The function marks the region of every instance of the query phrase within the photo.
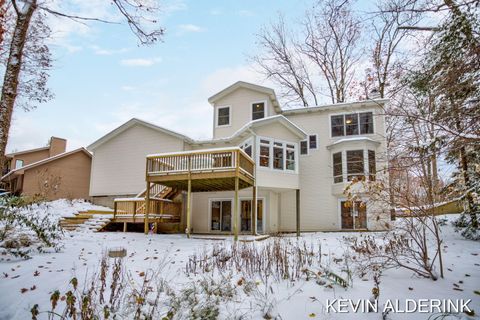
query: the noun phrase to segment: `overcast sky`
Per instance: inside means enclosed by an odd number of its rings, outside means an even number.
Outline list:
[[[255,51],[255,35],[261,27],[274,19],[280,11],[291,21],[297,20],[312,2],[307,0],[295,1],[262,0],[222,1],[202,1],[170,0],[163,1],[164,11],[160,19],[167,32],[163,42],[149,47],[139,47],[136,39],[127,26],[97,23],[81,24],[69,20],[53,18],[50,22],[54,32],[52,51],[55,60],[49,83],[55,95],[54,99],[29,112],[15,110],[7,151],[21,150],[45,145],[51,135],[68,139],[68,149],[86,146],[116,127],[134,117],[140,118],[196,138],[210,138],[212,131],[212,108],[207,101],[208,97],[238,80],[248,81],[270,86],[249,64],[247,56]],[[64,5],[73,3],[75,8],[65,7],[61,10],[80,13],[86,16],[109,18],[111,13],[107,0],[70,0],[58,2]]]

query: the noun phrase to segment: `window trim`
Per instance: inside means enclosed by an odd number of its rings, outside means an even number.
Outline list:
[[[212,216],[212,202],[217,201],[221,201],[219,202],[226,201],[230,201],[231,203],[231,207],[232,211],[231,216],[231,230],[233,230],[234,210],[234,198],[209,198],[208,207],[208,216],[209,232],[222,233],[230,233],[233,231],[222,231],[220,225],[220,230],[212,230],[211,224]]]
[[[375,134],[376,133],[376,129],[375,118],[376,114],[374,109],[366,109],[364,110],[358,110],[346,112],[341,112],[329,114],[329,125],[328,123],[329,133],[330,139],[340,139],[352,137],[363,136],[371,136]],[[349,115],[347,114],[355,114],[357,115],[358,123],[358,131],[359,133],[355,135],[346,135],[345,115]],[[372,114],[372,133],[361,134],[360,125],[360,114],[363,113],[368,113],[371,112]],[[344,135],[340,136],[333,136],[332,133],[332,117],[335,116],[340,116],[338,115],[343,115],[344,119],[344,125],[343,123],[344,131]]]
[[[311,150],[318,150],[318,134],[316,133],[312,134],[308,134],[308,149]],[[311,148],[310,145],[310,138],[311,136],[315,136],[315,142],[316,146],[315,148]]]
[[[250,103],[249,116],[249,120],[252,121],[256,121],[254,120],[253,119],[253,104],[260,103],[264,103],[264,117],[256,120],[259,120],[264,119],[268,117],[268,107],[267,100],[260,100],[258,101],[254,101]]]
[[[298,174],[299,170],[299,147],[298,143],[289,141],[285,141],[269,137],[257,136],[257,140],[256,147],[257,155],[255,161],[257,165],[257,170],[266,170],[276,172],[287,173],[291,173]],[[273,153],[274,143],[281,143],[283,151],[283,169],[273,169]],[[260,166],[260,147],[262,144],[259,140],[266,140],[270,142],[269,147],[270,156],[269,159],[269,167]],[[294,146],[295,166],[295,170],[286,169],[286,147],[287,143]]]
[[[301,140],[299,144],[299,150],[300,156],[308,156],[310,154],[309,150],[310,152],[309,146],[309,142],[306,138],[305,140]],[[306,151],[308,151],[304,154],[301,153],[302,150],[301,143],[304,142],[307,144],[307,145]]]
[[[217,128],[221,128],[230,127],[232,124],[232,109],[230,105],[227,105],[223,106],[216,106],[215,109],[215,127]],[[229,112],[229,123],[225,125],[219,125],[218,123],[219,109],[225,109],[223,108],[228,108]]]
[[[25,166],[24,163],[25,163],[23,159],[15,159],[15,168],[13,169],[17,170],[15,169],[19,169]],[[19,162],[21,162],[21,166],[17,166],[18,161]]]

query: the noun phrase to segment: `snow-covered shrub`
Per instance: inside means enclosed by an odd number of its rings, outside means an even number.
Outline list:
[[[420,276],[437,280],[438,276],[436,271],[435,264],[438,258],[438,254],[434,250],[437,246],[437,238],[432,235],[432,221],[424,219],[426,217],[410,217],[397,220],[396,228],[390,231],[385,233],[381,236],[363,235],[356,237],[345,237],[345,241],[352,251],[357,273],[362,277],[369,273],[373,274],[377,271],[382,269],[397,268],[403,268],[411,271]]]
[[[274,241],[262,243],[261,245],[252,243],[240,243],[220,244],[213,246],[212,250],[206,251],[192,255],[186,265],[186,274],[210,273],[214,274],[229,271],[237,271],[242,273],[244,277],[251,278],[269,276],[278,281],[288,279],[293,280],[301,278],[315,278],[319,273],[323,272],[321,245],[312,243],[308,245],[304,241],[302,242],[285,238],[274,238]]]
[[[18,257],[29,258],[30,253],[33,251],[43,252],[46,248],[51,248],[57,251],[60,250],[63,233],[57,219],[53,219],[46,213],[41,203],[39,204],[25,198],[19,197],[9,197],[0,199],[0,244],[3,254],[10,254]]]

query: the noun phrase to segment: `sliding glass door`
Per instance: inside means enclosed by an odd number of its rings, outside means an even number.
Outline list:
[[[252,219],[253,221],[252,212],[252,200],[241,200],[240,203],[241,225],[241,232],[252,232]],[[257,199],[257,232],[262,234],[263,230],[263,199]]]
[[[216,200],[211,202],[211,231],[221,231],[230,232],[232,223],[232,200]]]

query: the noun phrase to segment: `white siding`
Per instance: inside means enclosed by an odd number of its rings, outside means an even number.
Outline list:
[[[129,195],[138,193],[146,187],[145,176],[146,154],[179,151],[184,151],[184,144],[183,140],[161,132],[137,124],[129,128],[93,150],[92,166],[90,188],[90,196],[119,195]]]
[[[300,156],[300,170],[299,175],[301,206],[301,231],[336,230],[341,229],[338,199],[342,197],[343,186],[333,185],[332,152],[326,148],[336,141],[346,137],[330,138],[330,114],[353,112],[361,112],[361,107],[346,107],[327,112],[318,112],[306,114],[288,115],[287,118],[304,130],[308,134],[317,134],[317,150],[309,150],[309,155]],[[375,133],[367,136],[373,140],[379,141],[380,145],[376,147],[377,159],[377,173],[386,167],[386,162],[380,160],[385,159],[386,149],[384,136],[385,130],[383,116],[374,116],[374,123]],[[281,208],[281,231],[293,231],[295,211],[290,208]],[[291,204],[291,196],[282,194],[282,206]],[[382,111],[371,107],[367,109],[377,114]],[[378,224],[370,223],[369,227],[376,228]]]
[[[214,119],[213,125],[214,123],[213,139],[217,138],[228,137],[232,135],[251,120],[251,104],[255,102],[265,101],[267,103],[266,107],[266,116],[271,116],[276,114],[268,95],[252,90],[244,88],[239,88],[230,94],[215,102],[214,118],[216,115],[216,107],[230,106],[230,125],[223,127],[215,127],[216,119]]]

